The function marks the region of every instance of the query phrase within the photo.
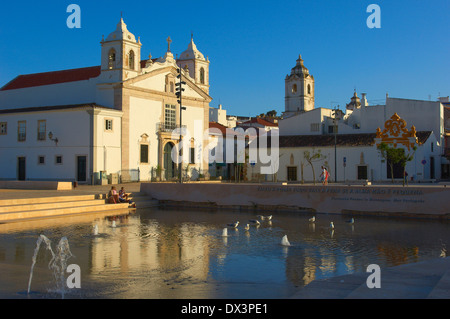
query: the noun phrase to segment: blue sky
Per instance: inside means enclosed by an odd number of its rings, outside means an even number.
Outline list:
[[[142,38],[142,58],[146,58],[151,51],[153,57],[163,56],[167,48],[166,37],[172,37],[172,52],[180,53],[186,49],[192,32],[198,49],[210,58],[210,94],[213,98],[211,106],[222,104],[229,114],[248,116],[263,113],[274,109],[280,114],[284,109],[284,79],[294,65],[300,53],[315,80],[316,107],[346,106],[355,88],[358,93],[366,93],[370,104],[383,103],[387,92],[392,97],[431,100],[450,95],[449,22],[450,0],[368,0],[327,1],[323,0],[239,1],[136,1],[72,0],[68,1],[21,1],[2,3],[0,15],[0,87],[17,75],[99,65],[102,36],[114,31],[122,10],[129,31]],[[381,7],[381,29],[369,29],[365,23],[369,15],[365,10],[373,2]],[[81,29],[69,29],[65,23],[69,14],[65,9],[72,3],[81,6]]]

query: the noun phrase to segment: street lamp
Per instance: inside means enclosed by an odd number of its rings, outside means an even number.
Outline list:
[[[334,139],[334,143],[335,153],[334,157],[335,167],[334,171],[335,173],[335,183],[337,183],[337,115],[339,107],[339,105],[333,109],[333,123]]]
[[[56,147],[59,141],[58,138],[53,138],[53,134],[54,133],[50,132],[48,134],[49,139],[54,142],[55,142]]]
[[[179,127],[180,131],[179,144],[179,165],[178,163],[179,171],[179,182],[182,183],[182,161],[181,154],[182,150],[181,146],[182,140],[182,111],[187,109],[186,108],[182,106],[182,92],[186,90],[182,87],[182,85],[186,85],[186,82],[182,81],[181,73],[181,69],[177,67],[177,74],[178,72],[177,78],[179,79],[179,83],[175,83],[176,88],[175,90],[175,94],[178,98],[177,102],[179,103],[180,107],[180,123]]]

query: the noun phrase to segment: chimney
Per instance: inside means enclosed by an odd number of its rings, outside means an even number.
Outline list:
[[[364,107],[369,106],[369,105],[366,98],[366,93],[362,93],[361,102],[361,106]]]

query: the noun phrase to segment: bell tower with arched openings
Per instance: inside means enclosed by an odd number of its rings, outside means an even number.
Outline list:
[[[209,94],[209,66],[210,62],[207,56],[206,59],[203,54],[198,50],[194,42],[193,38],[193,34],[191,34],[191,40],[188,46],[187,50],[181,53],[180,57],[177,60],[177,65],[181,68],[188,70],[189,76],[195,80],[195,84],[208,94]]]
[[[291,69],[291,74],[286,76],[285,81],[285,114],[309,111],[314,109],[314,77],[310,74],[308,69],[304,65],[301,55],[300,55],[296,62],[296,66]]]
[[[128,31],[127,27],[122,18],[121,18],[117,26],[115,31],[108,35],[105,41],[104,37],[101,42],[102,47],[101,62],[101,71],[105,82],[114,82],[123,81],[135,77],[140,73],[141,67],[140,61],[141,59],[141,45],[140,40],[136,41],[135,35]]]

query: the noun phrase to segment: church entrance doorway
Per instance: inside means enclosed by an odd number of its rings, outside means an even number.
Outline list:
[[[174,145],[173,143],[169,142],[164,146],[164,164],[165,180],[170,180],[174,178],[175,176],[175,164],[172,159],[172,152]]]

